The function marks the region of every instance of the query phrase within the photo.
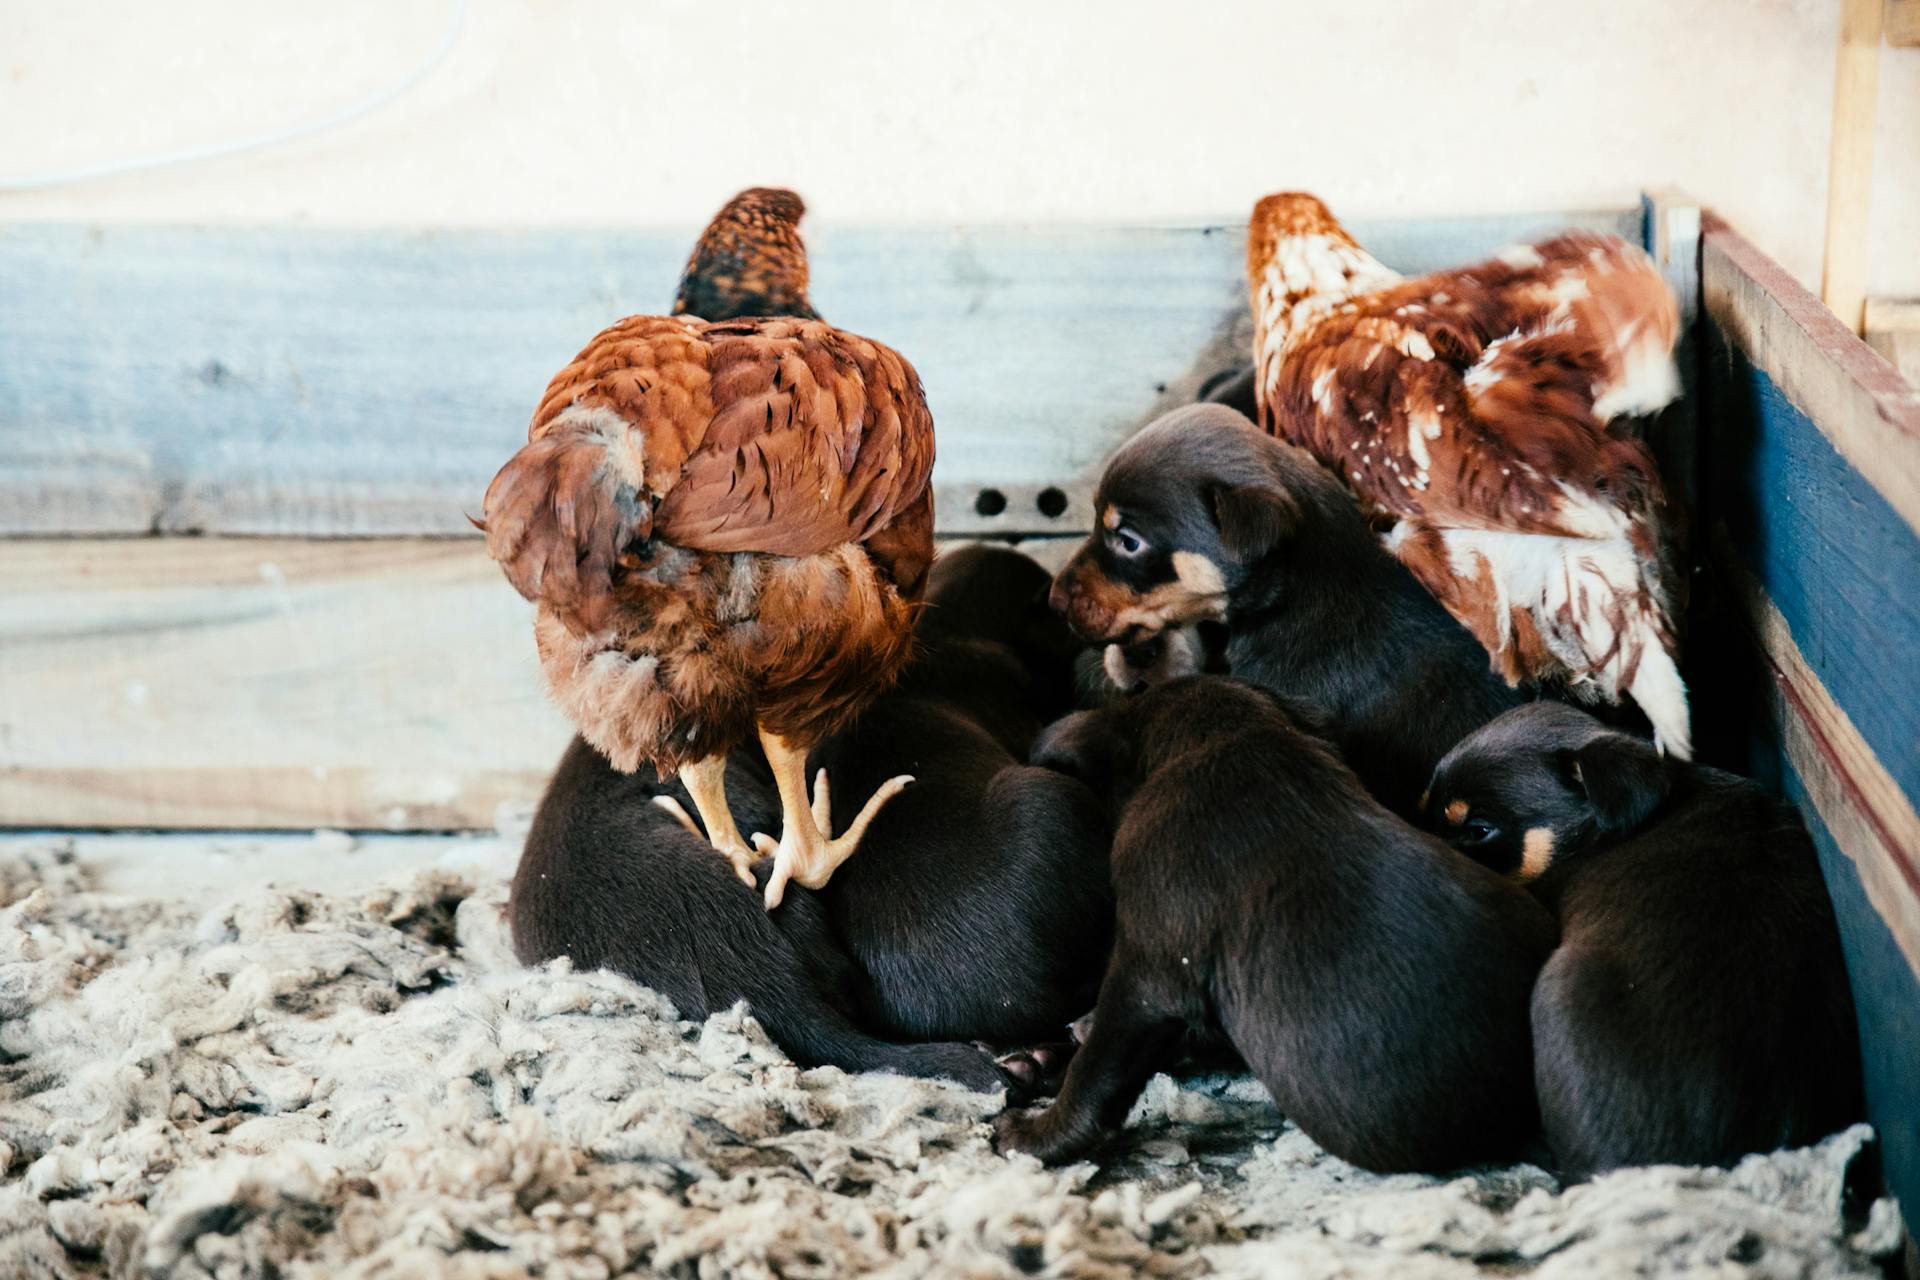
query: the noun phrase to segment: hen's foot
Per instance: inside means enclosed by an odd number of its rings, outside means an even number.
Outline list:
[[[713,848],[730,862],[737,877],[750,889],[756,885],[750,866],[760,855],[748,846],[736,830],[731,833],[734,842],[709,841]],[[652,802],[673,817],[690,833],[703,840],[709,839],[676,798],[670,795],[654,796]]]
[[[770,910],[780,904],[789,880],[814,891],[825,886],[836,869],[856,852],[867,828],[883,806],[915,779],[908,775],[897,776],[882,784],[839,838],[829,838],[825,833],[831,829],[832,806],[826,770],[816,773],[810,806],[787,805],[787,788],[782,786],[784,828],[779,842],[760,832],[752,838],[758,854],[774,858],[773,870],[765,889],[765,906]]]

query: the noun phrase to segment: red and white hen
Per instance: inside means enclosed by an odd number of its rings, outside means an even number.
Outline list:
[[[1619,417],[1656,412],[1679,392],[1672,354],[1678,320],[1671,292],[1646,254],[1616,237],[1577,231],[1507,251],[1481,264],[1406,281],[1366,252],[1313,195],[1284,192],[1260,200],[1249,223],[1248,270],[1256,332],[1254,384],[1262,428],[1309,451],[1344,479],[1372,516],[1392,521],[1387,546],[1488,649],[1494,667],[1512,683],[1560,678],[1579,697],[1634,700],[1649,719],[1661,749],[1685,759],[1691,752],[1687,694],[1677,666],[1663,489],[1651,453],[1634,434],[1609,427]]]

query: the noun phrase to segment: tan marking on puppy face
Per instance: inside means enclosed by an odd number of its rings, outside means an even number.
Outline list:
[[[1136,626],[1151,634],[1168,627],[1221,618],[1225,611],[1225,593],[1196,593],[1185,583],[1177,579],[1173,582],[1161,584],[1142,594],[1137,594],[1116,585],[1112,588],[1114,596],[1124,598],[1128,602],[1114,612],[1114,635],[1122,635]]]
[[[1226,605],[1225,582],[1218,567],[1202,555],[1176,552],[1172,558],[1176,578],[1140,593],[1104,574],[1090,555],[1083,551],[1064,569],[1058,581],[1069,601],[1067,616],[1082,637],[1097,644],[1126,638],[1129,642],[1145,639],[1167,628],[1223,617]]]
[[[1545,827],[1530,828],[1524,833],[1521,864],[1513,874],[1515,879],[1526,882],[1536,879],[1547,869],[1553,859],[1554,839],[1552,829]]]
[[[1443,816],[1448,823],[1455,826],[1463,824],[1468,816],[1469,808],[1467,801],[1460,799],[1456,799],[1448,804],[1443,811]]]
[[[1103,509],[1101,516],[1101,523],[1104,528],[1111,530],[1118,528],[1121,521],[1120,514],[1117,509],[1109,505]]]
[[[1178,582],[1193,596],[1224,596],[1226,589],[1223,575],[1219,567],[1205,556],[1185,551],[1175,551],[1170,558]]]

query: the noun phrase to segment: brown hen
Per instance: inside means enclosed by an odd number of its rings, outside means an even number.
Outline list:
[[[523,596],[537,603],[536,644],[550,690],[585,738],[622,770],[678,771],[700,812],[710,840],[749,885],[755,852],[775,857],[766,905],[778,905],[789,879],[817,889],[852,852],[872,817],[910,778],[895,778],[875,794],[840,838],[828,839],[825,778],[808,794],[804,767],[809,747],[845,724],[893,680],[909,655],[914,614],[932,554],[933,427],[917,374],[899,353],[816,320],[768,319],[722,322],[642,316],[603,330],[551,383],[533,418],[528,443],[498,472],[485,498],[488,549]],[[782,838],[743,841],[726,806],[725,755],[757,735],[772,766],[784,810]]]
[[[1406,281],[1368,254],[1313,195],[1286,192],[1260,200],[1249,224],[1248,271],[1256,329],[1254,386],[1262,427],[1309,451],[1341,476],[1371,514],[1392,522],[1387,546],[1488,649],[1494,668],[1512,682],[1561,679],[1577,694],[1614,701],[1630,695],[1647,716],[1662,748],[1684,758],[1691,752],[1687,695],[1678,670],[1668,576],[1664,492],[1652,457],[1638,437],[1608,425],[1619,416],[1656,412],[1678,394],[1672,354],[1678,321],[1673,296],[1646,254],[1616,237],[1577,231],[1511,250],[1478,265]]]

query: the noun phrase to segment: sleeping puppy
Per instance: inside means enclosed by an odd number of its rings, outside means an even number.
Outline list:
[[[1007,1046],[1062,1039],[1065,1025],[1092,1005],[1104,966],[1113,910],[1107,876],[1110,825],[1098,798],[1078,780],[1026,764],[1028,750],[1043,725],[1070,709],[1079,644],[1047,605],[1048,573],[1031,559],[1006,547],[976,545],[942,553],[930,574],[927,606],[915,632],[919,651],[897,686],[813,757],[846,801],[845,820],[873,786],[902,771],[918,778],[877,816],[852,857],[818,895],[834,927],[869,978],[861,1010],[871,1025],[915,1039],[969,1038]]]
[[[1195,405],[1169,413],[1134,436],[1111,460],[1096,491],[1097,530],[1056,577],[1051,598],[1085,639],[1100,644],[1138,645],[1163,632],[1219,619],[1227,628],[1226,661],[1232,675],[1322,707],[1344,758],[1383,804],[1410,817],[1435,764],[1455,741],[1524,698],[1490,670],[1485,651],[1378,542],[1346,491],[1305,453],[1267,437],[1239,414],[1217,405]]]
[[[1023,764],[1038,728],[1071,704],[1077,642],[1045,605],[1046,571],[1009,548],[949,551],[936,562],[917,636],[921,649],[898,686],[875,703],[851,732],[823,744],[813,763],[829,768],[835,795],[859,796],[867,778],[909,760],[920,781],[901,795],[903,817],[871,826],[856,857],[819,894],[796,890],[778,912],[768,914],[696,832],[684,790],[645,771],[625,776],[579,740],[568,750],[539,810],[515,879],[509,907],[517,952],[529,964],[568,953],[580,967],[611,967],[660,990],[692,1018],[746,997],[774,1039],[800,1062],[947,1076],[984,1089],[1006,1082],[983,1051],[966,1045],[896,1045],[878,1039],[986,1040],[1006,1044],[1059,1039],[1065,1023],[1091,1005],[1104,961],[1112,910],[1106,878],[1107,820],[1095,797],[1074,780]],[[728,799],[742,830],[774,829],[780,809],[763,761],[738,751],[727,766]],[[1008,1064],[1020,1080],[1032,1081],[1049,1055],[1029,1055]]]
[[[767,913],[758,893],[739,882],[729,864],[653,799],[671,792],[647,771],[622,775],[581,739],[575,738],[541,802],[511,887],[508,911],[515,951],[523,963],[536,964],[567,954],[577,968],[617,970],[668,997],[684,1017],[702,1019],[745,998],[768,1033],[797,1063],[955,1080],[976,1090],[994,1091],[1010,1083],[986,1052],[968,1043],[891,1044],[856,1025],[855,1008],[866,979],[837,938],[816,895],[791,890],[780,912]],[[770,778],[729,764],[729,800],[779,814]],[[770,861],[755,868],[762,888]]]
[[[1194,1029],[1224,1034],[1289,1118],[1332,1154],[1376,1171],[1439,1170],[1514,1156],[1535,1131],[1527,1011],[1533,979],[1554,941],[1550,918],[1526,893],[1395,817],[1370,797],[1328,744],[1302,730],[1281,698],[1239,681],[1202,676],[1159,685],[1120,705],[1073,715],[1050,728],[1035,749],[1036,760],[1081,776],[1107,795],[1119,814],[1111,862],[1117,921],[1113,949],[1090,1028],[1053,1107],[1040,1114],[1005,1113],[997,1128],[999,1146],[1055,1162],[1076,1158],[1122,1121],[1143,1086]]]
[[[1606,728],[1576,708],[1543,702],[1506,713],[1458,745],[1437,768],[1428,800],[1432,824],[1465,853],[1531,887],[1558,914],[1563,941],[1541,974],[1533,1002],[1536,1083],[1548,1142],[1568,1174],[1582,1176],[1633,1163],[1727,1164],[1743,1155],[1813,1141],[1861,1117],[1859,1046],[1835,920],[1809,836],[1794,809],[1741,777],[1661,757],[1649,742]]]

